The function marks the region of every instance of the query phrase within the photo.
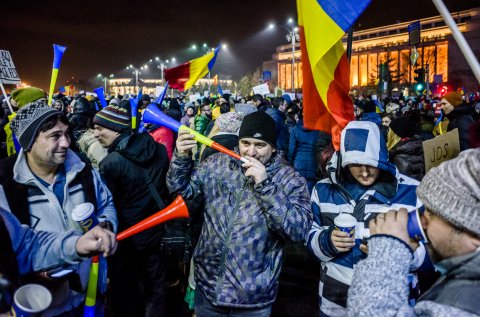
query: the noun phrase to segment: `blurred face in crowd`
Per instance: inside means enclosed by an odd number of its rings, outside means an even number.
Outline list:
[[[105,148],[109,147],[115,140],[115,139],[121,134],[115,131],[111,130],[110,130],[99,125],[95,124],[94,127],[94,136],[102,145]]]
[[[58,100],[54,102],[53,107],[59,111],[63,111],[63,103],[60,101]]]
[[[269,144],[263,141],[253,138],[242,138],[239,142],[239,151],[241,156],[250,156],[258,160],[265,165],[270,159],[272,155],[276,150]]]
[[[64,163],[66,158],[67,151],[70,145],[69,126],[61,121],[57,121],[55,125],[52,128],[45,131],[44,132],[40,131],[32,146],[31,150],[27,152],[27,161],[30,165],[33,160],[35,165],[41,168],[44,167],[48,169],[55,168]]]
[[[448,100],[444,98],[442,98],[440,104],[441,109],[443,110],[445,114],[449,114],[450,113],[454,110],[454,106],[448,102]]]
[[[433,262],[437,262],[447,258],[463,255],[473,252],[480,247],[480,237],[476,237],[451,225],[451,224],[427,210],[426,210],[421,218],[422,225],[428,239],[429,243],[425,244],[429,250],[429,255]]]
[[[212,111],[209,105],[204,105],[206,106],[202,106],[201,113],[205,115],[209,118],[213,117],[212,116]]]
[[[379,177],[380,175],[380,171],[378,168],[366,165],[352,164],[351,164],[347,166],[349,170],[354,179],[359,183],[364,186],[370,186],[374,184]]]
[[[189,116],[193,116],[194,113],[194,109],[190,108],[189,107],[186,111],[187,115]]]
[[[385,117],[383,118],[382,119],[382,125],[388,127],[389,127],[390,123],[391,123],[391,119],[389,117]]]
[[[281,112],[285,112],[287,105],[286,101],[283,101],[278,108]]]

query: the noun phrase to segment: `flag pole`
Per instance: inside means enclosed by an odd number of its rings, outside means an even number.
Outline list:
[[[9,97],[7,95],[2,82],[1,81],[0,79],[0,84],[1,90],[4,96],[5,100],[7,104],[11,114],[14,113],[13,109],[10,102]]]
[[[347,48],[346,52],[349,63],[350,65],[352,52],[353,33],[353,25],[348,29],[347,42]]]
[[[458,28],[450,13],[442,1],[443,0],[433,0],[433,2],[451,31],[453,36],[462,52],[473,72],[478,82],[480,83],[480,65],[474,55],[470,47],[466,41],[463,35]]]

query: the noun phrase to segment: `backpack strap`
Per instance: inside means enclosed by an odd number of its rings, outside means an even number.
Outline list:
[[[0,272],[6,278],[16,287],[20,286],[20,276],[15,252],[13,249],[12,242],[8,230],[2,217],[0,215],[0,240],[2,245],[0,249]]]
[[[18,219],[21,223],[26,225],[31,226],[29,210],[28,197],[28,186],[14,181],[13,176],[14,176],[13,169],[18,155],[16,154],[1,161],[0,181],[2,185],[10,210]]]
[[[85,166],[77,175],[74,180],[70,183],[69,187],[72,187],[76,185],[81,184],[85,197],[85,201],[92,203],[96,208],[97,204],[97,198],[95,188],[93,171],[90,163],[84,161]]]

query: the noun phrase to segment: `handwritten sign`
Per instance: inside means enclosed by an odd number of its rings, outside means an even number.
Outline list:
[[[265,84],[262,84],[255,86],[252,88],[255,95],[256,94],[265,95],[270,94],[269,88],[267,83],[263,83]]]
[[[20,84],[21,81],[17,72],[10,54],[9,51],[4,50],[0,50],[0,80],[2,84]]]
[[[425,164],[426,172],[432,168],[438,166],[443,162],[454,158],[458,155],[460,151],[460,147],[458,129],[455,129],[451,131],[438,136],[433,139],[422,142],[424,153]]]

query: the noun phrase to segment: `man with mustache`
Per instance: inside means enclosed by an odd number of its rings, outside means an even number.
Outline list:
[[[42,101],[36,101],[21,108],[11,123],[11,128],[21,148],[17,155],[12,156],[0,162],[0,207],[13,213],[21,222],[36,230],[61,233],[71,230],[81,230],[79,224],[71,218],[71,213],[75,206],[88,201],[94,205],[97,218],[101,225],[115,232],[117,225],[117,218],[111,194],[98,173],[85,163],[70,148],[70,130],[68,120],[64,114]],[[38,282],[43,282],[52,293],[54,300],[47,314],[53,316],[79,309],[85,298],[84,291],[88,281],[90,261],[82,261],[76,268],[80,284],[74,287],[65,280],[52,281],[45,278]]]
[[[428,253],[438,270],[442,275],[429,290],[422,295],[415,306],[408,305],[408,289],[407,274],[412,261],[415,246],[410,239],[407,230],[407,213],[405,209],[399,211],[391,210],[384,217],[378,218],[370,222],[369,256],[358,264],[354,271],[352,286],[349,291],[348,302],[349,316],[478,316],[480,309],[479,293],[480,289],[480,149],[463,151],[458,157],[431,169],[422,180],[417,190],[417,194],[425,206],[425,212],[420,219],[428,240]]]

